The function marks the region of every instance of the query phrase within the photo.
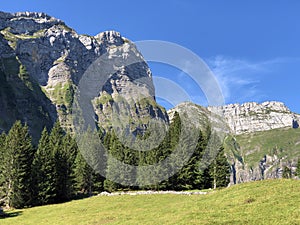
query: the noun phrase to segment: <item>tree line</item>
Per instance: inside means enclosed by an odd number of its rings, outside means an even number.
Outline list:
[[[207,166],[200,170],[201,160],[209,140],[213,134],[208,127],[207,132],[198,131],[198,139],[192,155],[180,170],[174,175],[163,181],[155,182],[156,177],[168,172],[162,167],[156,167],[150,171],[145,169],[144,165],[152,165],[168,157],[178,143],[181,127],[180,116],[176,113],[164,140],[156,148],[150,151],[137,151],[124,146],[118,138],[114,131],[104,132],[88,130],[82,135],[83,145],[78,148],[78,143],[73,136],[63,130],[57,121],[49,134],[46,127],[42,132],[38,145],[34,147],[27,126],[18,121],[12,126],[9,132],[0,134],[0,204],[9,207],[20,208],[64,202],[78,197],[89,196],[103,191],[134,190],[142,189],[161,190],[185,190],[214,188],[227,186],[229,182],[230,168],[225,155],[222,146],[218,149],[217,154]],[[105,171],[105,177],[96,172],[90,160],[86,161],[94,152],[89,152],[89,148],[94,144],[89,142],[90,136],[99,138],[107,150],[106,154],[98,155],[95,163]],[[108,155],[112,156],[127,165],[137,166],[138,170],[133,172],[127,171],[130,177],[117,177],[122,175],[121,170],[126,170],[130,167],[117,167]],[[123,185],[115,180],[134,179],[137,185]],[[190,146],[182,146],[180,150],[184,153]],[[148,185],[144,185],[149,179],[155,181]],[[109,180],[104,177],[114,178]]]

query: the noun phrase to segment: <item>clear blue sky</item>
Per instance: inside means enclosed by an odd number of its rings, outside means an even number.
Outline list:
[[[214,72],[222,88],[227,103],[273,100],[283,101],[293,111],[300,113],[300,97],[299,93],[300,79],[300,1],[296,0],[261,1],[257,0],[248,1],[232,0],[225,1],[207,0],[159,0],[145,1],[141,0],[123,1],[116,0],[112,1],[90,0],[81,1],[57,0],[47,1],[31,0],[2,1],[0,10],[8,12],[27,11],[34,11],[43,12],[63,20],[71,27],[75,29],[78,33],[94,35],[102,31],[111,29],[120,31],[122,35],[134,41],[145,40],[162,40],[174,42],[190,49],[202,58]],[[165,67],[161,65],[150,64],[154,74],[162,75],[189,88],[189,92],[194,102],[206,104],[200,91],[194,87],[186,76],[179,71]]]

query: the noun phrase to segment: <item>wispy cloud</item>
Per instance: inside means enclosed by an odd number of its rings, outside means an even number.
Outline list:
[[[216,77],[221,87],[226,103],[242,102],[249,101],[259,101],[267,97],[262,84],[263,77],[270,75],[274,69],[275,65],[290,62],[294,60],[298,60],[300,59],[288,58],[277,58],[270,60],[261,61],[257,62],[252,62],[248,60],[240,59],[236,59],[223,56],[218,56],[211,59],[206,60],[206,61]]]

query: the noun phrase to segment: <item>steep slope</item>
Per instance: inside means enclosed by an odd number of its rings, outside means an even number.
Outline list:
[[[241,104],[233,104],[217,107],[223,113],[224,119],[230,128],[232,133],[237,134],[249,133],[253,132],[270,130],[280,128],[288,127],[292,127],[296,128],[299,126],[298,122],[300,119],[300,115],[291,112],[284,104],[284,103],[272,101],[273,102],[266,102],[259,104],[254,102]],[[207,107],[210,111],[216,108],[216,107]]]
[[[296,169],[297,163],[300,158],[300,151],[299,142],[300,144],[299,114],[293,113],[282,102],[265,102],[260,104],[256,103],[233,104],[220,107],[210,107],[206,108],[190,103],[183,103],[168,111],[170,119],[175,111],[183,111],[193,115],[194,120],[190,121],[205,131],[205,127],[210,126],[213,130],[224,133],[224,144],[227,156],[231,165],[231,184],[273,178],[281,178],[285,167],[289,167],[294,175]]]
[[[21,77],[19,67],[26,71],[27,80],[20,79],[19,83],[30,85],[36,88],[31,90],[31,94],[36,96],[36,103],[32,107],[36,109],[43,105],[43,113],[47,116],[48,120],[39,117],[35,110],[29,109],[25,112],[29,106],[28,102],[23,102],[23,106],[9,102],[7,95],[8,91],[3,90],[1,102],[4,107],[0,112],[0,118],[8,122],[0,124],[2,130],[7,130],[16,118],[28,123],[31,130],[35,130],[34,124],[27,119],[31,113],[31,119],[42,125],[51,124],[58,118],[65,129],[73,131],[72,109],[74,98],[74,94],[77,90],[81,79],[87,71],[91,69],[100,58],[110,59],[110,72],[104,82],[101,72],[105,72],[106,67],[98,66],[97,80],[91,83],[104,83],[103,87],[89,99],[92,103],[97,125],[110,130],[112,117],[111,113],[114,103],[129,99],[137,93],[132,91],[134,87],[142,87],[145,94],[131,105],[130,112],[133,122],[130,131],[145,130],[151,118],[159,118],[168,123],[168,117],[164,109],[155,103],[154,90],[150,69],[134,45],[127,39],[122,37],[118,32],[112,31],[103,32],[95,36],[79,35],[62,21],[42,13],[17,13],[13,14],[0,12],[0,55],[2,63],[2,79],[6,82],[0,83],[7,89],[6,81],[14,90],[9,91],[10,95],[14,95],[17,101],[32,99],[32,97],[25,94],[24,90],[17,87],[17,80],[9,80],[10,70],[15,77]],[[10,112],[23,110],[19,116],[12,116]],[[87,89],[94,89],[93,84]],[[9,60],[9,68],[5,62]]]
[[[233,136],[228,136],[225,140],[225,146],[230,163],[231,163],[232,171],[231,183],[239,183],[257,180],[282,178],[284,167],[288,167],[292,172],[294,174],[296,170],[297,164],[300,159],[300,129],[286,128],[280,128],[271,130]]]

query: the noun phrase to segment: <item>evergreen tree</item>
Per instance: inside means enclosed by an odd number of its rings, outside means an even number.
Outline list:
[[[5,160],[4,158],[5,154],[5,145],[6,135],[7,134],[3,133],[1,134],[0,135],[0,204],[1,206],[4,202],[6,194],[5,191],[4,186],[5,188],[5,178],[4,174],[5,170],[4,164]]]
[[[56,197],[55,202],[62,202],[68,200],[70,196],[70,191],[68,188],[69,171],[68,164],[68,158],[66,153],[64,150],[64,136],[65,134],[58,121],[57,121],[51,131],[49,139],[50,147],[52,149],[52,153],[54,157],[55,167],[55,192]]]
[[[45,127],[42,132],[41,136],[36,153],[35,153],[33,162],[32,167],[33,183],[33,187],[34,205],[42,205],[47,204],[54,203],[56,196],[56,188],[55,190],[56,185],[55,162],[53,152],[50,145],[49,140],[49,136]]]
[[[6,205],[10,207],[18,208],[22,208],[30,205],[31,197],[31,192],[30,188],[31,180],[31,168],[34,152],[31,142],[31,138],[28,133],[28,127],[26,126],[23,127],[20,121],[17,121],[12,127],[7,136],[5,143],[5,149],[3,167],[6,169],[2,172],[5,178],[5,182],[4,187],[6,191]]]
[[[212,186],[214,189],[218,187],[225,187],[229,184],[230,178],[230,166],[225,155],[223,146],[221,148],[213,162],[210,166],[209,171],[210,176],[211,176],[213,181]]]
[[[88,165],[86,161],[82,155],[81,152],[78,152],[77,155],[75,162],[75,172],[76,190],[80,193],[84,194],[88,194],[90,196],[92,195],[93,177],[93,169]]]
[[[203,178],[202,176],[203,174],[201,170],[200,172],[200,163],[202,156],[202,154],[206,146],[206,142],[207,142],[201,131],[198,131],[199,135],[197,145],[191,157],[188,162],[181,170],[178,174],[178,188],[181,190],[202,189]]]
[[[63,153],[65,154],[66,160],[66,170],[67,178],[66,187],[68,199],[72,198],[74,196],[76,187],[75,186],[75,173],[74,175],[75,167],[75,162],[77,155],[78,149],[76,141],[68,132],[64,137],[63,140]]]
[[[78,183],[76,188],[80,188],[81,192],[91,194],[95,191],[99,192],[103,190],[104,177],[101,175],[104,175],[106,168],[106,154],[102,146],[101,141],[102,135],[96,131],[92,131],[89,126],[86,131],[77,137],[78,143],[78,148],[80,151],[77,156],[76,161],[76,179]],[[109,142],[106,137],[105,136],[105,141]]]

